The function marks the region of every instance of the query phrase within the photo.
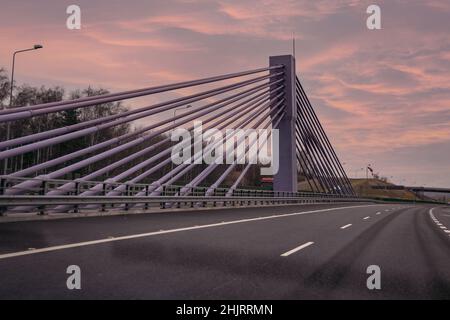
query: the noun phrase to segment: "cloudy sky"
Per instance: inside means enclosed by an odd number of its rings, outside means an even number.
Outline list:
[[[369,1],[347,0],[245,0],[234,1],[208,0],[143,0],[19,1],[1,0],[0,23],[0,65],[10,69],[12,51],[41,42],[45,48],[36,52],[20,55],[16,72],[17,82],[38,85],[60,85],[70,88],[83,88],[89,85],[100,86],[116,91],[168,83],[249,69],[268,65],[268,56],[290,53],[292,32],[296,35],[297,72],[348,174],[363,176],[361,168],[371,163],[376,171],[398,183],[450,187],[450,0],[373,0]],[[381,6],[382,30],[367,30],[366,25],[366,8],[373,3]],[[66,7],[71,4],[80,5],[82,14],[82,30],[66,29]]]

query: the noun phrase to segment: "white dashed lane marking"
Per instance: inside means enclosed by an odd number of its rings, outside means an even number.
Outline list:
[[[352,224],[349,224],[345,225],[339,228],[341,229],[345,229],[351,226],[352,226]]]
[[[282,254],[281,255],[282,257],[286,257],[305,248],[310,246],[311,245],[315,243],[313,242],[308,242],[306,243],[301,245],[293,249]]]
[[[432,208],[431,210],[430,208],[429,214],[434,223],[438,226],[440,230],[444,231],[446,233],[450,233],[450,229],[449,231],[446,226],[445,226],[441,223],[440,222],[435,216],[433,212],[433,210],[436,208]]]

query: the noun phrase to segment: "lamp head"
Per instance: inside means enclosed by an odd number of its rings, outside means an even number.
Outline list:
[[[35,44],[37,45],[33,45],[35,46],[33,47],[35,50],[43,48],[43,46],[39,44]]]

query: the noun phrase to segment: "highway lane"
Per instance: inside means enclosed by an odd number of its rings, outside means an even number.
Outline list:
[[[361,299],[406,298],[417,299],[450,298],[450,237],[438,227],[430,214],[431,206],[344,204],[220,210],[205,212],[192,212],[120,217],[106,217],[6,224],[0,225],[0,234],[5,234],[8,245],[2,245],[0,255],[23,250],[28,246],[38,248],[98,239],[110,239],[104,242],[21,256],[0,259],[0,272],[2,279],[0,298],[115,298],[138,299],[144,298],[231,299],[255,298],[260,299],[331,299],[352,298]],[[72,264],[80,265],[82,272],[82,290],[71,290],[66,289],[66,267]],[[366,267],[377,264],[381,270],[381,290],[368,290],[366,286]],[[436,216],[446,215],[447,208],[435,208],[432,213]],[[157,231],[156,233],[121,239],[117,237]],[[25,242],[20,230],[29,237]],[[175,228],[187,229],[166,232]]]
[[[288,206],[251,208],[245,207],[221,208],[210,210],[183,211],[166,213],[166,212],[146,214],[129,214],[97,217],[81,218],[60,219],[44,221],[35,221],[4,223],[0,223],[0,232],[2,239],[0,243],[0,254],[10,252],[25,250],[29,248],[39,248],[110,237],[117,237],[166,229],[173,229],[195,225],[216,223],[224,221],[231,221],[240,219],[291,213],[308,210],[313,210],[330,207],[329,205],[317,204],[310,204],[306,205],[292,205]],[[348,203],[335,204],[331,207],[347,207],[353,205]]]

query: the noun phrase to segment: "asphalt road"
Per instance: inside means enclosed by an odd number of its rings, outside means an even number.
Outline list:
[[[0,299],[82,299],[279,299],[450,299],[450,208],[393,204],[379,205],[362,203],[356,204],[295,206],[236,209],[85,218],[27,222],[0,223]],[[66,270],[69,265],[78,265],[81,270],[81,290],[69,290],[66,286],[67,275]],[[366,285],[367,266],[379,265],[381,289],[369,290]]]

